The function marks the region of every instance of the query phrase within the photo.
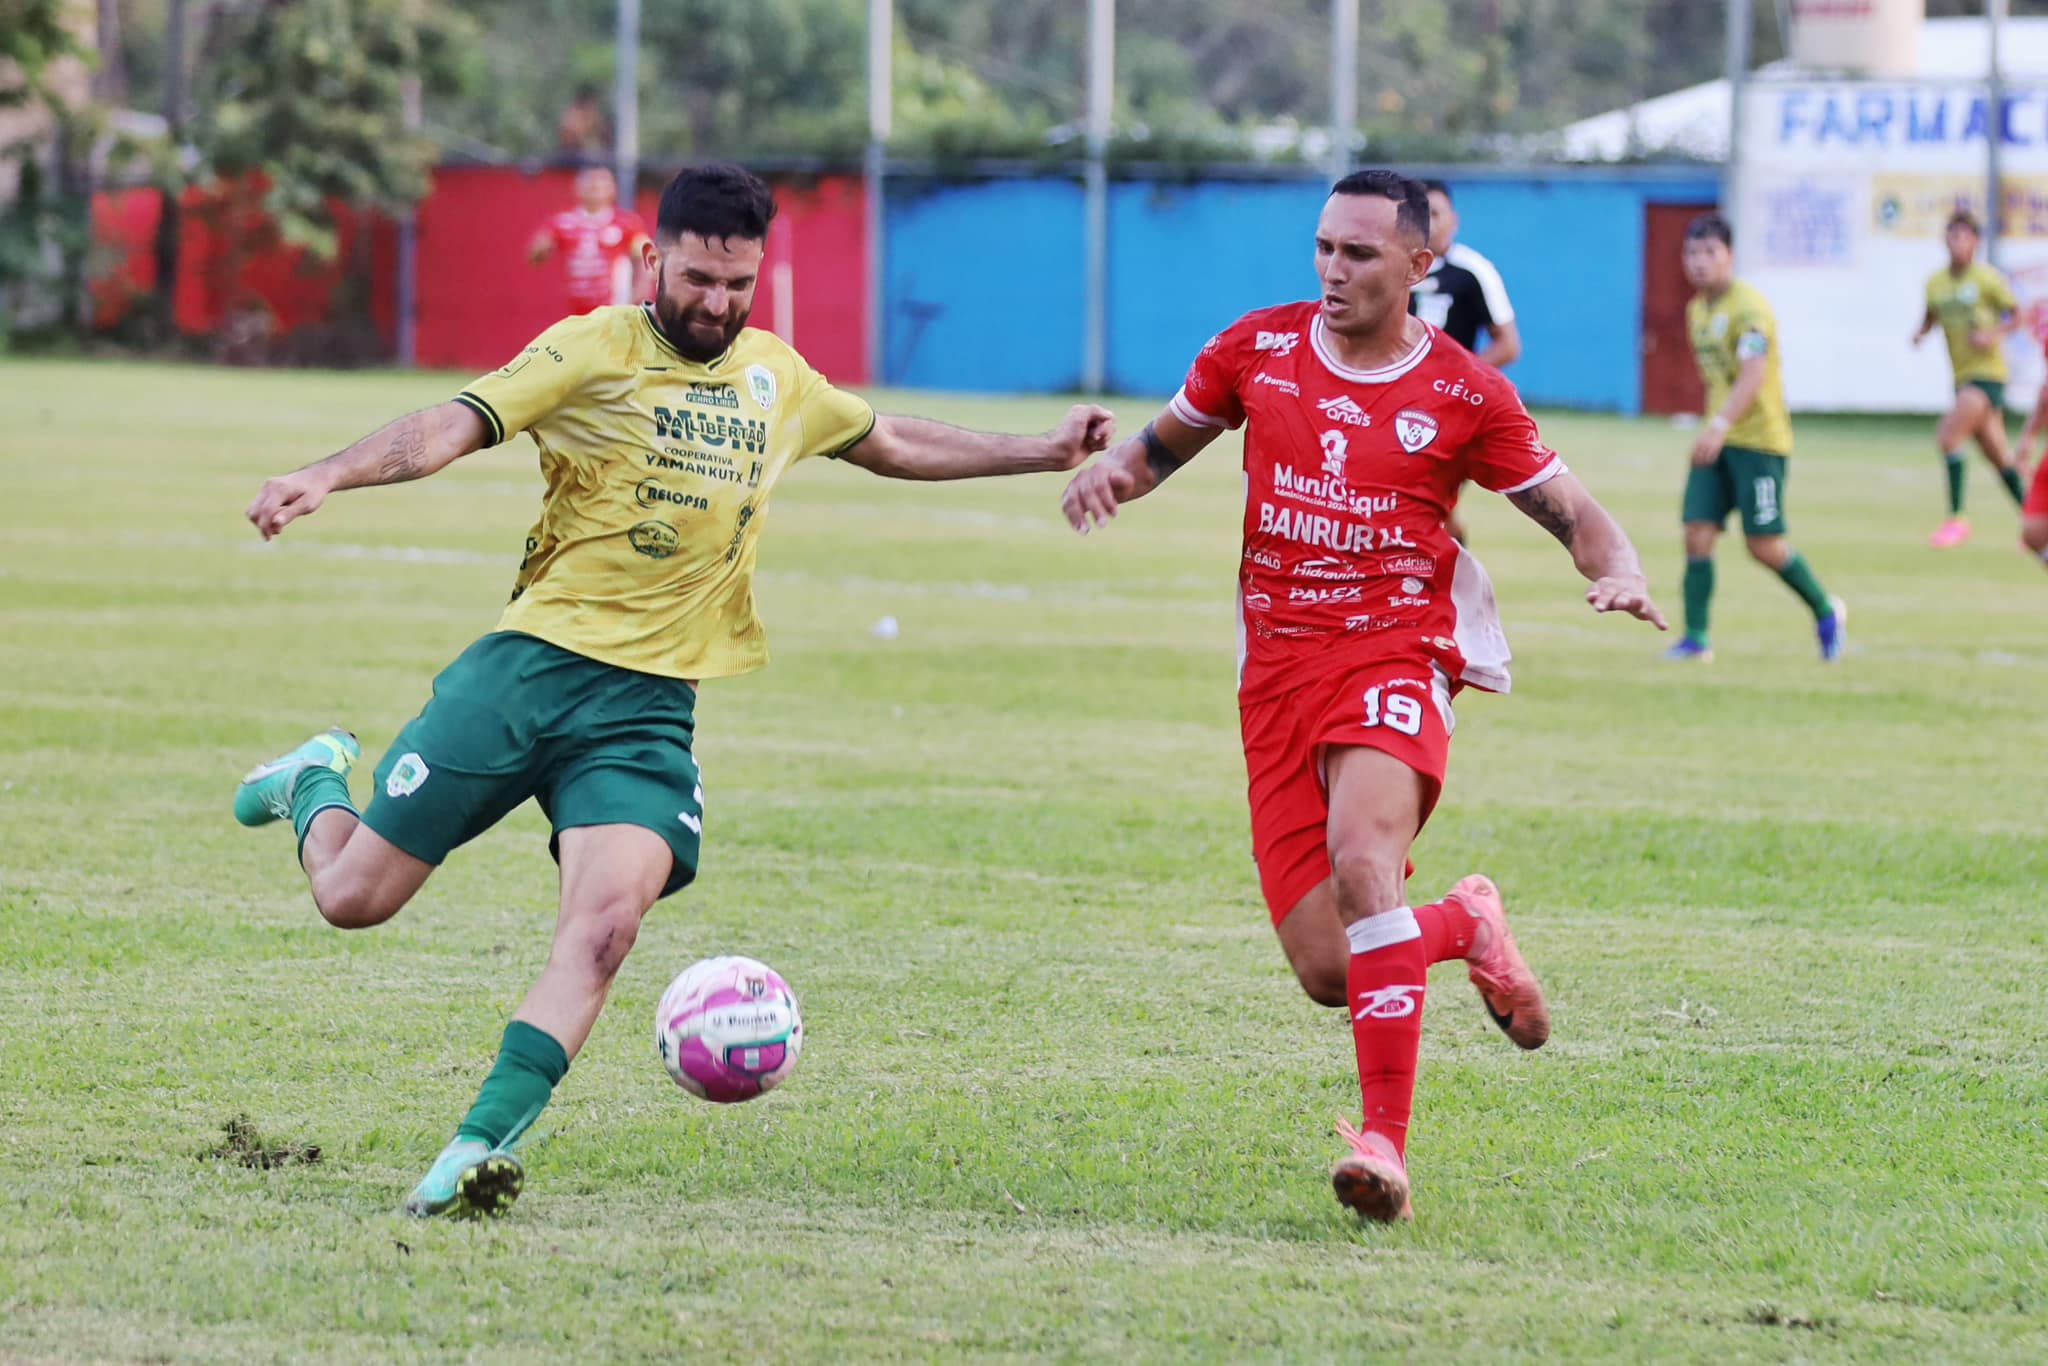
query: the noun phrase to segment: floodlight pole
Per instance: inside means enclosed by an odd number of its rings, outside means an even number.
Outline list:
[[[1730,102],[1728,148],[1723,174],[1722,207],[1724,215],[1734,228],[1737,242],[1743,241],[1742,206],[1741,202],[1746,94],[1751,54],[1751,34],[1753,22],[1752,0],[1728,0],[1725,63]]]
[[[1989,48],[1987,95],[1989,113],[1986,158],[1986,211],[1984,215],[1985,259],[1996,266],[2001,253],[2003,199],[2002,186],[2002,149],[2005,125],[2003,104],[2005,91],[2002,67],[2002,45],[2005,20],[2008,16],[2009,0],[1988,0]]]
[[[1085,309],[1082,387],[1089,393],[1102,393],[1106,382],[1108,307],[1108,190],[1106,159],[1111,134],[1114,88],[1115,0],[1089,0],[1089,40],[1087,64],[1087,120]]]
[[[886,356],[885,205],[886,150],[892,124],[892,81],[893,23],[892,0],[869,0],[867,60],[868,104],[868,137],[864,157],[864,356],[868,384],[884,384]]]
[[[630,211],[637,202],[638,167],[640,158],[638,73],[641,17],[641,0],[618,0],[616,15],[614,98],[615,105],[613,162],[621,206]]]
[[[1329,179],[1333,182],[1343,177],[1349,170],[1357,132],[1358,102],[1358,56],[1360,13],[1359,0],[1331,0],[1331,86],[1330,141],[1325,168]]]

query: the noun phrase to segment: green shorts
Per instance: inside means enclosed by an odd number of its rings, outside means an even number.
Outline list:
[[[1708,523],[1723,527],[1731,510],[1739,509],[1744,533],[1750,536],[1779,536],[1786,532],[1783,503],[1787,457],[1731,445],[1724,447],[1713,465],[1691,467],[1683,496],[1682,520],[1687,523]]]
[[[615,823],[643,826],[663,836],[674,859],[662,896],[673,894],[694,879],[698,863],[704,797],[693,752],[695,690],[686,682],[604,664],[520,632],[496,632],[480,638],[437,676],[426,708],[402,729],[377,767],[373,800],[362,818],[372,830],[404,851],[434,866],[533,796],[552,824],[551,852],[559,859],[559,835],[566,828]]]
[[[1993,412],[2002,410],[2006,382],[1990,379],[1974,378],[1958,382],[1957,389],[1959,394],[1965,387],[1974,387],[1982,391],[1988,398]]]

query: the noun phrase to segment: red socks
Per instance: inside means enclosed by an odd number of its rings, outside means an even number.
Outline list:
[[[1363,1102],[1364,1129],[1381,1134],[1403,1153],[1410,1119],[1419,1047],[1428,960],[1423,932],[1413,911],[1403,908],[1358,921],[1346,930],[1353,950],[1348,969],[1348,992]]]
[[[1428,964],[1464,959],[1470,950],[1479,921],[1460,904],[1445,901],[1414,908],[1412,914],[1421,934],[1425,959]]]
[[[1432,964],[1466,957],[1479,922],[1458,903],[1445,901],[1411,909],[1404,907],[1359,921],[1346,929],[1352,950],[1347,979],[1366,1130],[1382,1133],[1404,1154],[1418,1061],[1427,968]]]

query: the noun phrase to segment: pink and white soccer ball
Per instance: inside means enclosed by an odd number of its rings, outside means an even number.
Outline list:
[[[662,1061],[677,1084],[696,1096],[721,1104],[749,1100],[780,1084],[795,1067],[803,1040],[799,1003],[784,978],[761,962],[740,955],[702,959],[679,975],[665,991],[657,1008],[654,1036]]]

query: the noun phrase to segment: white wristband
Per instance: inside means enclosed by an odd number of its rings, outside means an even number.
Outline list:
[[[1709,429],[1725,432],[1731,427],[1730,419],[1717,413],[1706,424]]]

